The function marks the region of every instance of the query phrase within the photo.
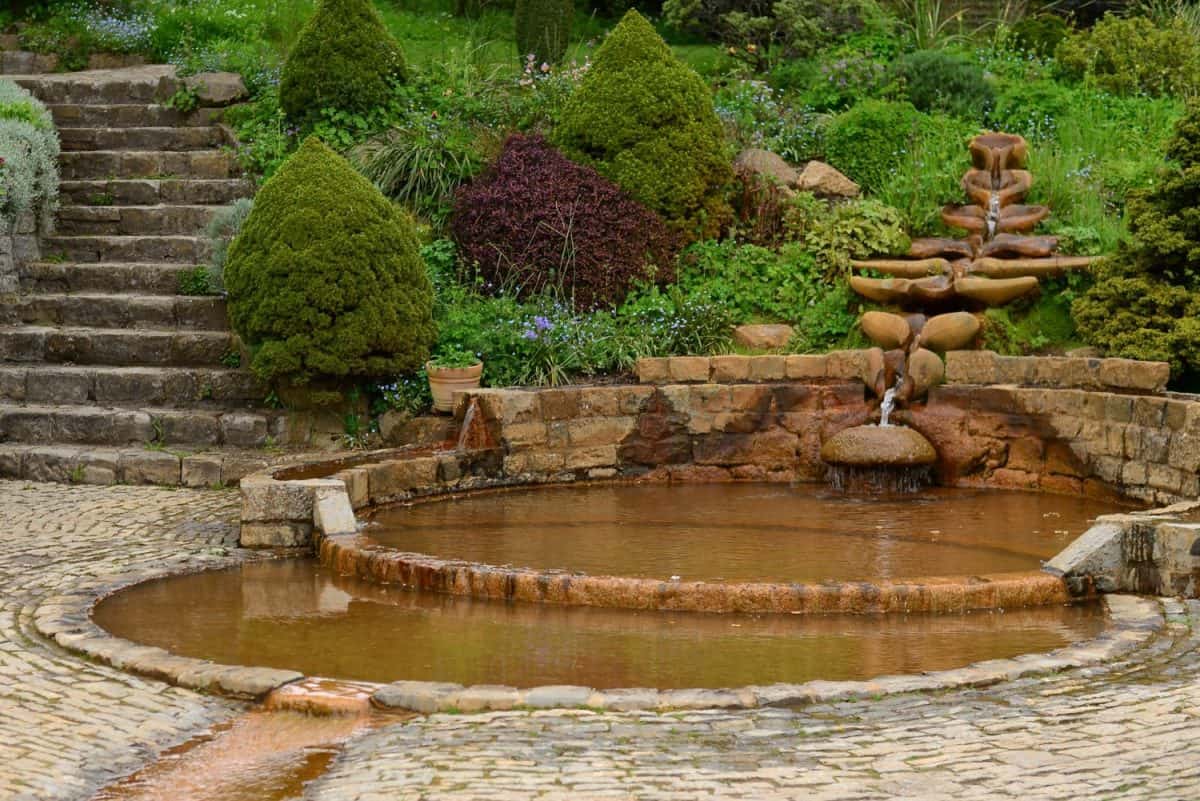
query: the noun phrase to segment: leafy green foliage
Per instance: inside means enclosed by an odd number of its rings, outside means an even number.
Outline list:
[[[46,229],[52,221],[57,202],[59,141],[49,111],[25,90],[10,81],[0,79],[0,233],[6,233],[17,219],[27,213],[33,213],[40,231]]]
[[[1200,350],[1197,346],[1195,318],[1200,312],[1200,106],[1193,105],[1177,125],[1176,133],[1166,147],[1167,158],[1179,165],[1163,172],[1155,189],[1131,194],[1128,204],[1130,240],[1098,270],[1096,284],[1072,307],[1076,323],[1087,340],[1116,356],[1170,361],[1175,376],[1200,374]]]
[[[224,270],[232,242],[240,232],[253,207],[253,200],[249,198],[240,198],[231,205],[217,210],[204,231],[211,245],[210,264],[207,268],[209,288],[209,293],[220,293],[224,286],[223,280]]]
[[[1091,29],[1077,32],[1063,41],[1057,51],[1057,58],[1065,73],[1077,79],[1085,80],[1116,94],[1144,93],[1155,96],[1171,94],[1190,96],[1200,90],[1200,43],[1179,19],[1160,27],[1145,17],[1121,17],[1107,15]]]
[[[1059,45],[1070,32],[1070,27],[1062,16],[1051,13],[1039,13],[1026,16],[1013,25],[1012,32],[1015,43],[1021,50],[1039,57],[1048,57],[1053,55]]]
[[[561,62],[568,46],[574,14],[574,3],[570,0],[516,0],[514,11],[515,39],[518,53],[523,61],[527,59],[538,64],[545,63],[552,65]]]
[[[412,223],[346,162],[311,136],[264,186],[231,249],[225,271],[231,322],[252,352],[252,368],[264,381],[302,386],[315,378],[337,379],[391,375],[414,369],[424,361],[436,333],[431,315],[431,287],[420,258]]]
[[[729,157],[707,85],[695,72],[674,58],[669,48],[642,15],[630,10],[597,51],[593,65],[566,106],[555,134],[556,142],[577,160],[591,165],[630,193],[634,198],[661,215],[670,226],[689,239],[716,234],[732,215],[723,193],[732,176]]]
[[[399,47],[384,26],[371,0],[319,0],[316,11],[303,28],[285,63],[280,83],[280,105],[289,119],[297,121],[310,121],[325,108],[349,112],[365,113],[389,100],[393,83],[405,79],[406,69]]]
[[[801,247],[789,245],[778,251],[754,245],[743,245],[728,240],[696,242],[681,258],[678,284],[683,291],[690,294],[702,293],[731,312],[736,323],[768,321],[774,322],[794,320],[802,307],[812,302],[823,290],[819,283],[820,275],[812,255]]]
[[[186,296],[203,296],[219,294],[220,289],[214,278],[214,274],[207,265],[198,265],[180,272],[178,280],[178,294]]]
[[[897,210],[872,198],[830,206],[807,193],[798,193],[783,216],[789,239],[803,244],[827,279],[831,281],[844,279],[850,272],[852,260],[906,252],[910,244],[901,215]]]
[[[893,72],[902,83],[904,95],[918,110],[928,112],[941,112],[972,120],[981,120],[994,100],[994,93],[990,83],[985,79],[983,69],[976,63],[964,56],[941,50],[921,50],[906,55],[896,62]]]

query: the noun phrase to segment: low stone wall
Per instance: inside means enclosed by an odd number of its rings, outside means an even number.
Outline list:
[[[40,258],[36,219],[33,214],[25,214],[10,224],[0,220],[0,296],[17,293],[19,286],[20,268],[25,264]]]

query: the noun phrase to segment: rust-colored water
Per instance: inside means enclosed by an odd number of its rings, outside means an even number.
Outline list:
[[[103,790],[92,801],[281,801],[300,797],[304,784],[320,776],[348,737],[368,723],[364,718],[344,717],[316,717],[290,712],[253,711],[182,747],[166,754],[146,769]]]
[[[1116,505],[1075,497],[996,490],[931,489],[912,496],[866,497],[836,494],[817,486],[792,487],[778,484],[703,484],[695,485],[606,485],[554,487],[481,494],[452,500],[393,507],[377,514],[365,532],[374,540],[399,550],[498,565],[665,579],[800,582],[879,580],[945,575],[970,575],[1035,569],[1084,531],[1095,516],[1120,509]]]
[[[516,685],[579,684],[596,687],[717,687],[814,679],[846,679],[958,667],[975,661],[1049,649],[1094,635],[1104,624],[1096,605],[946,615],[817,616],[668,613],[495,602],[410,592],[332,575],[307,558],[249,564],[240,568],[149,582],[115,595],[96,608],[95,621],[118,636],[217,662],[295,669],[307,674],[379,682],[407,679]]]

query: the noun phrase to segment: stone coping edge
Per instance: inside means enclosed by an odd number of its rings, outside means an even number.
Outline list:
[[[1009,384],[1064,389],[1090,389],[1117,392],[1162,394],[1165,390],[1171,372],[1168,363],[1125,359],[1052,356],[1003,356],[991,351],[951,351],[945,354],[947,384]],[[689,356],[639,358],[635,370],[641,384],[704,383],[720,384],[790,380],[859,379],[869,386],[873,384],[869,349],[835,351],[821,354]]]
[[[189,689],[249,701],[259,701],[274,690],[305,678],[300,672],[279,669],[218,664],[211,661],[175,655],[164,649],[140,644],[114,636],[92,621],[91,610],[110,595],[143,582],[228,567],[252,560],[252,556],[247,558],[215,559],[210,565],[193,565],[183,570],[167,568],[161,572],[121,576],[99,585],[49,597],[42,600],[32,613],[33,628],[41,635],[69,651],[121,670]]]
[[[468,713],[534,709],[578,708],[607,711],[665,711],[715,708],[744,709],[773,706],[789,707],[924,691],[940,691],[971,687],[984,687],[1017,678],[1103,664],[1138,649],[1165,626],[1166,619],[1160,601],[1133,596],[1106,596],[1104,600],[1111,627],[1095,638],[1041,654],[1026,654],[1008,659],[989,660],[954,669],[914,675],[891,675],[863,681],[833,681],[815,680],[800,684],[777,684],[725,689],[676,689],[628,688],[605,690],[566,685],[537,687],[524,690],[503,685],[462,685],[442,682],[400,681],[383,686],[372,695],[372,702],[379,707],[429,714],[453,712]]]
[[[338,573],[381,584],[470,598],[561,605],[662,611],[762,613],[951,613],[1000,608],[1017,608],[1065,603],[1073,597],[1062,577],[1038,570],[977,576],[923,577],[900,581],[819,583],[670,581],[634,577],[579,574],[555,570],[504,567],[459,560],[451,560],[372,545],[364,536],[352,533],[333,534],[314,530],[315,547],[320,564]]]

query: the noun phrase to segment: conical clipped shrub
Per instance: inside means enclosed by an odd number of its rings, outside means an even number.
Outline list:
[[[1130,193],[1126,209],[1131,238],[1097,269],[1097,282],[1073,304],[1072,315],[1083,338],[1115,357],[1170,361],[1175,377],[1194,387],[1200,377],[1200,105],[1193,104],[1178,124],[1165,154],[1176,166],[1162,172],[1154,190]]]
[[[556,64],[562,61],[567,49],[574,15],[574,0],[516,0],[514,12],[515,34],[517,48],[522,59],[532,56],[536,63]]]
[[[426,358],[437,333],[432,318],[432,289],[425,271],[412,221],[345,161],[317,139],[311,136],[263,187],[241,231],[231,247],[224,275],[232,325],[252,353],[251,368],[265,381],[278,385],[304,385],[311,380],[390,376],[417,368]]]
[[[733,215],[724,193],[732,178],[731,161],[725,147],[722,128],[714,110],[711,93],[699,75],[677,59],[651,25],[635,9],[628,12],[597,51],[593,64],[566,106],[555,135],[556,143],[575,159],[591,165],[624,188],[633,197],[662,216],[671,227],[689,239],[715,236]]]
[[[392,83],[406,77],[406,67],[399,46],[387,31],[379,14],[371,0],[319,0],[315,13],[305,24],[284,65],[280,87],[280,103],[287,116],[294,121],[310,120],[326,108],[363,113],[385,102],[391,94]]]

